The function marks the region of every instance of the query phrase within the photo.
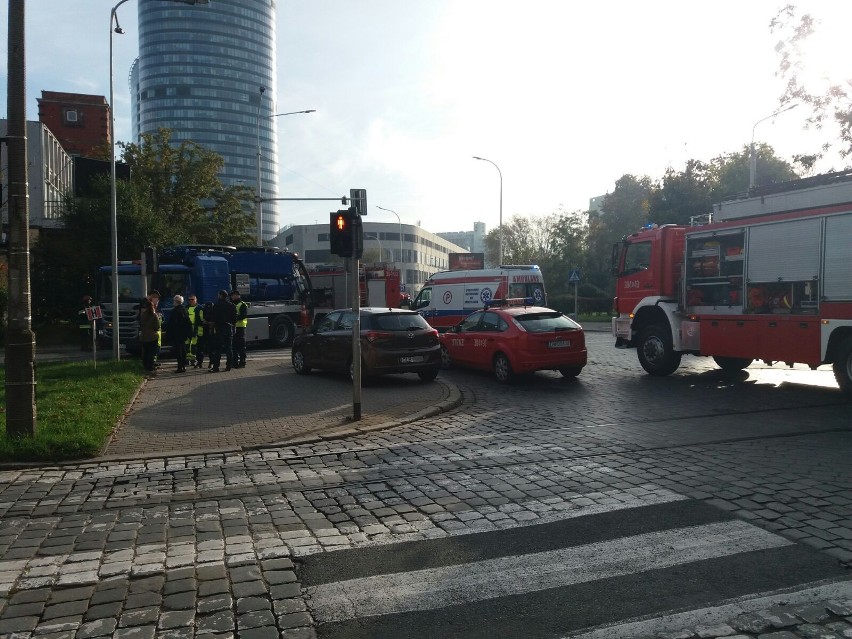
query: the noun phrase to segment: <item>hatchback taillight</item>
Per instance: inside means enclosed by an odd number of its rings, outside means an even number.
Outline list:
[[[379,339],[386,339],[392,337],[392,333],[388,332],[368,331],[365,336],[366,340],[371,343],[372,343]]]

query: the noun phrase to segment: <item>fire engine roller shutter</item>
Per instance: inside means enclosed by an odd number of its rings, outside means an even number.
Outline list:
[[[803,220],[793,220],[764,225],[754,226],[749,229],[747,264],[747,279],[752,282],[807,281],[819,276],[821,219],[815,218]]]
[[[852,279],[849,275],[852,258],[852,213],[848,213],[827,218],[826,225],[825,268],[823,294],[827,300],[852,300]]]

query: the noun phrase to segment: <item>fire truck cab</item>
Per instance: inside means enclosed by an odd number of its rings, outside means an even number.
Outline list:
[[[840,389],[852,395],[852,217],[852,172],[841,172],[768,187],[758,195],[714,205],[713,223],[695,227],[650,225],[613,246],[613,269],[617,278],[612,329],[618,347],[636,347],[640,365],[651,375],[669,375],[677,369],[684,354],[711,356],[725,370],[742,370],[754,361],[802,363],[814,368],[831,363]]]

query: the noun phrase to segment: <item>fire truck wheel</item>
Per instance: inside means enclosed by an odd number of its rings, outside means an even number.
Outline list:
[[[681,354],[674,351],[671,334],[669,328],[662,325],[657,324],[646,327],[641,333],[637,348],[637,352],[640,363],[644,370],[654,376],[665,376],[674,372],[679,366],[681,359]]]
[[[453,362],[451,356],[450,356],[446,347],[442,345],[441,348],[441,367],[445,369],[449,369],[453,367]]]
[[[276,318],[273,322],[270,328],[270,341],[274,347],[283,348],[291,345],[295,334],[295,328],[293,322],[289,317],[283,315]]]
[[[722,370],[731,372],[740,371],[748,367],[753,361],[753,359],[728,357],[714,356],[713,358],[716,363]]]
[[[852,395],[852,338],[847,338],[840,346],[834,358],[833,367],[835,378],[841,390],[848,395]]]
[[[505,354],[501,353],[497,353],[494,357],[493,362],[493,369],[496,379],[502,383],[507,383],[512,381],[513,375],[511,364]]]
[[[304,353],[299,349],[294,348],[291,354],[292,365],[296,373],[302,375],[308,375],[311,371],[311,367],[307,365]]]

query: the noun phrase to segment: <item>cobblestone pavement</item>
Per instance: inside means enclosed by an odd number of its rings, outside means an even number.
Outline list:
[[[115,433],[105,450],[108,456],[134,456],[204,450],[231,450],[280,443],[306,442],[393,426],[454,408],[461,400],[457,387],[440,379],[424,384],[414,375],[389,376],[378,383],[362,388],[362,419],[353,423],[353,388],[345,376],[318,372],[308,376],[295,375],[287,351],[252,352],[247,368],[211,374],[205,369],[191,369],[180,375],[173,372],[174,362],[164,361],[158,376],[146,380],[134,402],[133,409]]]
[[[712,363],[685,359],[681,371],[666,379],[651,378],[640,371],[633,352],[613,350],[609,336],[589,334],[591,365],[574,382],[546,372],[506,388],[484,374],[448,370],[441,377],[459,388],[464,401],[457,410],[376,432],[356,432],[339,439],[242,451],[175,454],[160,458],[97,461],[61,467],[10,470],[0,473],[0,637],[312,637],[316,632],[297,577],[300,558],[311,554],[405,540],[423,540],[545,523],[603,508],[649,504],[675,495],[706,501],[760,527],[828,554],[852,567],[852,411],[825,369],[815,372],[758,366],[734,377],[713,369]],[[703,637],[738,636],[778,639],[852,636],[848,598],[813,602],[814,608],[779,607],[784,597],[767,601],[766,607],[699,627],[684,616],[681,626],[661,633],[643,626],[630,636]],[[163,412],[197,411],[197,405],[176,398]],[[250,386],[238,408],[245,409]],[[233,404],[222,402],[223,417]]]

